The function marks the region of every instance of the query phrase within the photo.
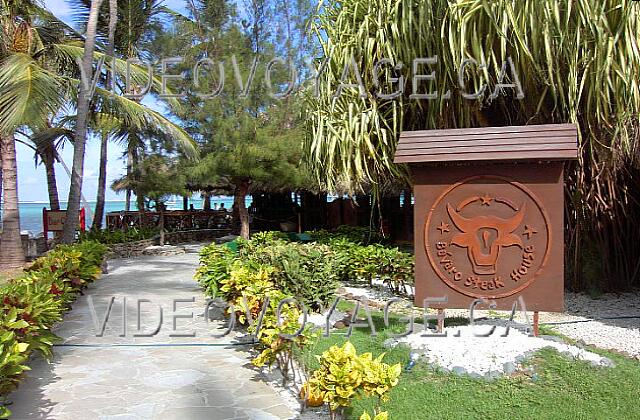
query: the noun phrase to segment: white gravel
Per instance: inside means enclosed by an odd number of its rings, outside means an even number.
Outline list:
[[[604,294],[595,299],[586,294],[565,292],[565,313],[558,313],[540,312],[540,324],[549,326],[556,331],[574,340],[600,348],[621,352],[633,357],[640,359],[640,291],[633,293],[618,293]],[[366,298],[370,301],[382,303],[388,300],[392,296],[389,291],[377,284],[373,289],[360,287],[345,287],[343,294],[354,298]],[[510,316],[508,311],[495,311],[477,310],[475,317],[503,318]],[[468,317],[468,309],[449,309],[445,312],[447,317],[461,316]],[[514,319],[518,322],[524,322],[523,316],[519,312]],[[532,313],[530,312],[528,321],[532,322]],[[611,318],[627,317],[622,319]]]
[[[619,351],[640,359],[640,329],[624,328],[610,325],[597,321],[571,324],[557,325],[553,327],[557,331],[562,334],[590,345],[600,348]]]
[[[429,363],[437,366],[445,370],[460,374],[468,374],[472,376],[496,377],[505,374],[510,374],[521,368],[521,363],[538,350],[546,347],[550,347],[565,355],[574,359],[587,361],[596,366],[611,366],[612,362],[606,358],[578,347],[538,337],[533,337],[511,327],[506,337],[502,336],[507,329],[503,326],[495,326],[495,330],[489,337],[478,337],[474,335],[490,332],[491,326],[477,324],[474,326],[446,327],[447,337],[423,336],[423,332],[416,332],[397,341],[408,345],[418,353]],[[461,336],[455,336],[459,332]]]

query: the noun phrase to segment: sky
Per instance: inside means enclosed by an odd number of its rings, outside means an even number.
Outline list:
[[[19,184],[18,188],[19,200],[23,202],[48,202],[48,197],[45,171],[42,165],[36,167],[34,161],[34,152],[27,146],[17,143],[18,178]],[[100,147],[99,139],[90,138],[87,144],[86,151],[84,172],[83,191],[86,200],[91,201],[95,200],[97,189]],[[120,178],[126,171],[126,163],[123,157],[124,149],[114,143],[110,143],[108,151],[107,182],[108,187],[116,179]],[[72,6],[64,0],[44,0],[45,6],[58,17],[67,23],[72,25]],[[66,201],[69,188],[69,178],[61,164],[56,163],[56,167],[59,195],[61,201]],[[62,158],[70,169],[72,163],[73,149],[72,145],[66,145],[60,153]],[[185,0],[165,0],[164,5],[177,11],[184,12]],[[118,195],[107,187],[107,200],[124,200],[124,193]],[[145,100],[146,104],[153,106],[153,100]],[[163,108],[154,106],[159,112]]]

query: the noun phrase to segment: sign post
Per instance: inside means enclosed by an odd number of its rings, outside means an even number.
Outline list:
[[[468,308],[476,300],[482,298],[496,302],[496,309],[509,309],[521,295],[529,311],[564,311],[564,161],[577,158],[577,128],[570,124],[402,132],[395,157],[395,163],[409,163],[414,181],[415,210],[414,215],[416,274],[415,305],[422,306],[427,297],[447,297],[447,303],[429,305],[436,308]]]
[[[47,241],[49,232],[62,232],[66,218],[67,210],[49,210],[45,207],[43,210],[43,230],[45,241]],[[81,232],[84,232],[86,228],[86,215],[85,208],[81,207],[79,214],[79,228]]]

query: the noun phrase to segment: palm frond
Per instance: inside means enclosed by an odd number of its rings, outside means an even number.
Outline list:
[[[46,70],[27,54],[16,53],[8,57],[0,67],[0,132],[6,133],[15,131],[17,127],[26,124],[37,126],[43,126],[47,121],[48,116],[56,113],[62,108],[65,100],[64,86],[58,76]]]

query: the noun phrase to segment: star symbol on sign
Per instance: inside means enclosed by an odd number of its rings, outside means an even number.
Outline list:
[[[444,234],[444,232],[449,232],[450,230],[449,224],[445,223],[442,220],[441,223],[436,229],[440,230],[440,235]]]
[[[525,225],[525,229],[524,230],[523,235],[526,235],[528,240],[532,238],[530,237],[534,234],[538,233],[537,230],[533,229],[531,226],[527,225]]]
[[[481,205],[485,205],[489,206],[491,201],[494,199],[485,193],[485,195],[480,197],[481,203]]]

